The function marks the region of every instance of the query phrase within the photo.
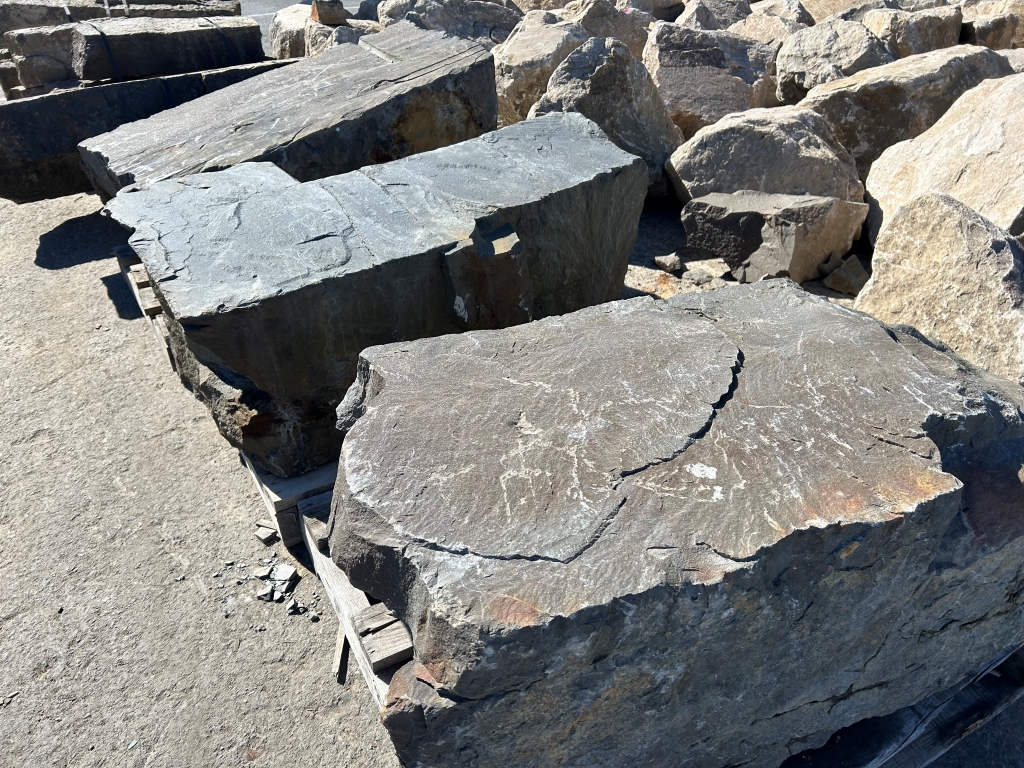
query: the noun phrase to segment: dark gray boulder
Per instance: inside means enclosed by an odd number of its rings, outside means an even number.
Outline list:
[[[123,3],[100,0],[4,0],[0,5],[0,35],[13,30],[56,25],[86,20],[125,16]],[[241,12],[239,0],[170,0],[166,3],[155,2],[131,3],[129,12],[132,17],[175,18],[185,18],[219,16],[238,16]]]
[[[97,189],[110,197],[127,184],[148,184],[164,179],[227,168],[245,161],[271,161],[300,181],[319,179],[469,139],[496,127],[497,107],[492,56],[479,45],[398,22],[379,34],[362,37],[357,45],[334,46],[316,58],[303,60],[285,69],[272,72],[83,142],[80,149],[86,170]]]
[[[1024,643],[1024,486],[1024,397],[1016,383],[984,376],[919,336],[808,295],[786,280],[677,296],[665,304],[639,298],[497,332],[481,332],[367,349],[360,358],[358,379],[338,411],[346,430],[334,499],[330,554],[356,584],[396,612],[413,632],[416,656],[393,676],[382,718],[406,766],[676,766],[775,768],[791,754],[823,744],[840,727],[913,704],[962,680],[975,666]]]
[[[578,114],[557,114],[529,120],[458,145],[303,185],[270,164],[244,164],[226,171],[162,182],[142,191],[125,190],[107,206],[113,217],[135,231],[129,242],[142,259],[167,314],[176,358],[184,380],[208,403],[223,434],[270,471],[283,475],[297,474],[337,458],[342,436],[335,428],[334,410],[355,377],[357,356],[366,346],[478,328],[500,327],[567,312],[619,297],[647,188],[647,169],[642,160],[615,147],[595,125]]]

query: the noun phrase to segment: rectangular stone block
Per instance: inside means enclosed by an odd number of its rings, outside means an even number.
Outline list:
[[[245,161],[271,161],[299,181],[319,179],[470,139],[497,126],[493,60],[488,52],[474,43],[423,30],[404,21],[360,40],[358,45],[341,45],[291,67],[225,89],[166,112],[83,142],[80,148],[87,172],[100,193],[111,196],[128,184],[147,185],[160,180],[230,167]]]
[[[1024,640],[1024,395],[1017,383],[984,375],[908,327],[891,327],[808,294],[785,279],[654,300],[617,302],[504,330],[405,342],[363,350],[355,383],[337,412],[346,434],[333,499],[330,554],[355,586],[385,604],[413,632],[414,658],[393,674],[381,716],[403,764],[427,768],[503,768],[507,766],[776,768],[793,755],[822,745],[840,728],[927,700],[1008,657]],[[825,765],[869,765],[835,759]]]
[[[106,7],[101,0],[5,0],[0,5],[0,34],[13,30],[44,26],[50,26],[86,20],[113,17],[123,17],[125,13],[125,3],[118,0],[108,0]],[[135,17],[184,18],[218,16],[239,16],[241,11],[239,0],[179,0],[170,3],[132,2],[128,3],[128,16]]]
[[[270,70],[293,64],[293,60],[275,60],[211,71],[109,84],[61,91],[0,104],[0,196],[21,203],[89,191],[93,188],[82,169],[77,145],[84,139],[110,131],[120,125],[141,119]]]
[[[335,428],[334,410],[355,377],[359,351],[372,344],[453,333],[470,328],[495,328],[570,311],[619,297],[648,182],[644,161],[615,147],[593,123],[573,112],[529,120],[467,142],[302,185],[271,164],[250,164],[121,192],[106,208],[115,219],[134,231],[130,242],[144,263],[167,314],[175,357],[184,380],[210,407],[222,433],[264,467],[278,475],[295,475],[337,458],[342,436]]]

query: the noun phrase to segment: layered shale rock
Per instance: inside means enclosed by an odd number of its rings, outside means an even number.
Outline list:
[[[342,435],[334,429],[334,410],[355,376],[357,357],[365,346],[479,328],[501,327],[574,310],[619,297],[647,188],[647,168],[641,160],[616,148],[594,124],[577,114],[558,114],[532,119],[458,145],[302,185],[271,164],[244,164],[226,171],[159,183],[146,190],[125,190],[107,206],[113,217],[134,231],[130,243],[142,259],[168,317],[174,352],[183,378],[210,407],[222,434],[269,470],[282,475],[297,474],[337,458]]]
[[[702,127],[715,122],[729,113],[774,105],[774,82],[770,74],[774,59],[774,49],[759,42],[725,31],[704,31],[675,24],[659,23],[652,28],[643,57],[673,120],[687,139]]]
[[[964,94],[933,126],[916,138],[892,146],[873,164],[866,182],[873,201],[868,230],[874,239],[884,220],[892,216],[900,206],[927,192],[945,193],[960,201],[999,227],[1018,237],[1024,234],[1024,135],[1020,129],[1024,115],[1024,73],[987,81]]]
[[[711,193],[729,193],[746,190],[793,195],[807,194],[860,202],[864,200],[864,189],[851,156],[836,139],[827,121],[816,112],[800,107],[786,107],[771,109],[758,109],[730,115],[701,130],[672,154],[666,169],[682,202]]]
[[[903,204],[883,226],[875,244],[872,278],[858,297],[856,307],[886,322],[908,324],[943,342],[960,355],[983,368],[1024,383],[1024,250],[1014,237],[962,203],[944,194],[924,194]]]
[[[932,126],[960,96],[986,79],[1002,77],[1013,72],[1008,60],[991,50],[974,46],[963,45],[913,56],[857,73],[851,77],[821,85],[812,90],[801,104],[822,114],[833,126],[837,138],[853,155],[862,178],[866,178],[871,165],[885,149],[898,142],[914,138]]]
[[[360,39],[358,45],[335,46],[314,59],[307,59],[83,142],[80,148],[86,170],[97,189],[111,197],[128,184],[149,184],[163,179],[221,169],[246,161],[271,161],[300,181],[322,178],[461,141],[493,129],[497,123],[493,59],[481,46],[402,23]]]
[[[669,190],[664,170],[666,162],[683,140],[682,133],[672,121],[650,76],[643,64],[632,55],[624,43],[612,38],[592,38],[567,57],[555,70],[542,97],[530,111],[530,117],[555,112],[578,112],[599,125],[611,140],[622,149],[643,159],[647,165],[651,191],[662,196]]]
[[[1011,382],[981,378],[918,336],[808,295],[785,280],[677,296],[665,304],[646,299],[616,303],[499,332],[480,332],[365,350],[357,379],[338,411],[345,437],[334,500],[330,553],[354,582],[397,613],[412,630],[416,656],[393,676],[382,718],[405,764],[421,766],[675,766],[776,768],[790,754],[825,743],[832,731],[866,717],[887,714],[958,682],[974,666],[1024,642],[1024,544],[1021,391]]]
[[[795,104],[804,98],[809,90],[818,85],[841,79],[860,71],[890,62],[893,58],[883,43],[862,24],[852,21],[830,20],[798,32],[786,39],[776,58],[777,76],[777,97],[782,104]]]
[[[257,63],[211,71],[106,84],[57,92],[0,104],[0,197],[23,203],[90,191],[93,187],[82,169],[78,144],[84,140],[113,130],[122,125],[142,119],[271,70],[291,64],[288,60]]]
[[[834,258],[836,262],[849,252],[855,239],[859,237],[868,209],[866,204],[845,201],[829,197],[769,194],[761,192],[744,191],[731,194],[712,194],[692,200],[687,204],[682,214],[687,246],[724,260],[739,282],[754,282],[771,277],[789,277],[798,283],[823,276],[818,269]]]

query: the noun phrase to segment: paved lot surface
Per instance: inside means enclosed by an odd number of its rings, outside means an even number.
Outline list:
[[[283,605],[254,601],[259,581],[235,582],[271,553],[253,537],[253,520],[266,516],[249,478],[199,402],[183,388],[164,360],[108,252],[126,237],[117,225],[100,218],[98,198],[83,195],[19,207],[0,200],[0,583],[0,767],[117,766],[174,768],[342,766],[394,768],[398,765],[362,679],[353,668],[344,687],[328,679],[338,625],[315,577],[305,571],[296,596],[324,611],[321,622],[286,615]],[[226,560],[248,565],[226,569]]]

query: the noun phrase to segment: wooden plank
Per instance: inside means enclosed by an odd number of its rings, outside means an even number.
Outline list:
[[[140,264],[141,260],[130,246],[124,245],[117,246],[112,250],[112,254],[118,262],[120,269],[125,270],[136,264]]]
[[[413,658],[413,645],[411,636],[408,630],[402,622],[396,621],[380,630],[367,635],[362,638],[363,646],[370,660],[373,671],[376,672],[400,664]]]
[[[155,295],[155,293],[151,287],[138,289],[138,297],[139,303],[144,315],[151,316],[162,312],[161,306]]]
[[[147,287],[151,287],[151,280],[144,266],[140,263],[129,266],[129,273],[137,288],[141,289]]]
[[[385,604],[379,602],[362,611],[354,617],[354,624],[359,635],[363,636],[380,630],[392,624],[398,620]]]
[[[324,550],[328,549],[329,530],[327,524],[330,514],[331,503],[333,496],[333,491],[329,491],[300,501],[297,506],[299,515],[309,529],[312,540],[319,550]]]
[[[344,684],[346,679],[349,651],[349,645],[344,630],[339,624],[335,653],[332,662],[332,677],[340,684]]]
[[[350,653],[352,654],[366,681],[371,694],[379,707],[383,708],[387,696],[388,682],[377,675],[356,631],[353,619],[355,615],[369,606],[369,600],[363,592],[353,587],[344,572],[333,563],[330,558],[316,547],[306,525],[301,525],[315,570],[322,583],[347,639]]]
[[[277,510],[296,506],[301,500],[333,490],[337,474],[338,462],[334,461],[317,468],[297,477],[287,478],[282,478],[266,473],[260,474],[260,480],[263,484],[268,498]]]

